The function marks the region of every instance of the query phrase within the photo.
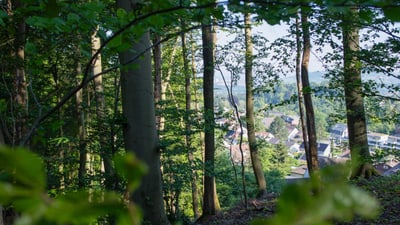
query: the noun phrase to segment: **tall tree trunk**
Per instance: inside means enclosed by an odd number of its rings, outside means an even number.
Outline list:
[[[15,61],[14,84],[14,92],[13,96],[14,108],[16,114],[14,130],[13,134],[15,135],[13,141],[14,139],[13,145],[19,145],[27,131],[26,121],[28,112],[28,97],[26,77],[24,64],[25,58],[25,49],[26,29],[25,18],[20,15],[13,14],[13,20],[15,23],[15,34],[14,49]],[[22,2],[17,0],[13,2],[14,8],[17,10],[24,7]]]
[[[194,170],[195,166],[194,157],[194,148],[192,147],[191,132],[191,120],[190,122],[192,112],[191,105],[192,101],[191,100],[191,76],[192,74],[189,69],[188,55],[187,51],[186,38],[186,33],[181,33],[182,52],[183,62],[185,78],[185,111],[186,109],[185,116],[185,142],[188,153],[188,161],[190,166],[191,180],[192,202],[194,216],[196,219],[200,217],[199,206],[199,200],[197,182],[197,178],[196,174]],[[184,31],[185,25],[181,18],[181,27]]]
[[[194,39],[192,33],[190,33],[191,47],[191,65],[190,65],[192,77],[193,77],[193,86],[195,86],[194,91],[194,109],[197,114],[200,110],[199,101],[199,96],[197,86],[198,88],[198,82],[196,78],[196,58],[195,54],[196,50],[195,49],[195,45],[193,39]],[[204,153],[204,144],[203,140],[204,140],[202,132],[199,132],[199,141],[200,151]],[[202,196],[203,194],[202,189],[198,187],[198,196]],[[199,208],[201,207],[203,205],[202,198],[199,198],[200,203]],[[199,179],[200,186],[204,185],[203,184],[203,179]],[[197,180],[199,174],[195,171],[194,176],[195,174]],[[201,159],[204,161],[204,158]],[[199,209],[199,213],[201,210]]]
[[[104,92],[103,79],[102,81],[103,76],[101,75],[97,76],[102,72],[102,67],[101,54],[97,54],[97,55],[92,66],[92,74],[97,77],[94,78],[95,90],[96,106],[97,126],[99,134],[100,155],[102,158],[104,169],[105,181],[105,185],[106,189],[111,190],[116,189],[117,183],[113,166],[112,162],[113,152],[110,151],[111,149],[108,144],[108,139],[109,135],[107,135],[106,113]],[[97,31],[92,34],[91,38],[92,48],[92,55],[95,55],[100,48],[101,44],[100,38],[97,35]]]
[[[343,35],[344,80],[343,78],[344,85],[347,122],[349,137],[349,145],[351,153],[352,165],[352,177],[363,176],[367,178],[376,173],[376,172],[370,164],[370,156],[367,135],[367,128],[362,91],[361,70],[361,63],[358,57],[359,49],[359,36],[358,13],[358,8],[354,7],[347,13],[343,17],[343,25],[342,29]]]
[[[250,149],[252,166],[258,187],[258,192],[257,196],[262,197],[266,195],[266,182],[258,150],[255,132],[254,106],[253,101],[253,82],[252,78],[253,50],[252,38],[251,25],[250,13],[246,13],[244,17],[245,27],[245,44],[246,48],[245,57],[245,73],[246,95],[246,118],[248,134],[248,140]]]
[[[303,85],[301,75],[301,43],[300,36],[301,38],[300,31],[300,22],[298,17],[296,17],[296,76],[298,95],[298,100],[300,119],[303,136],[304,149],[309,149],[308,134],[307,128],[306,125],[307,124],[306,117],[304,113],[303,89]],[[311,164],[311,160],[309,158],[309,154],[306,155],[307,161],[307,166],[308,168],[312,168]]]
[[[145,52],[142,56],[137,58],[134,62],[137,66],[133,69],[131,65],[121,70],[122,105],[123,109],[123,115],[127,119],[123,129],[125,146],[127,151],[133,151],[139,159],[146,163],[149,169],[147,174],[143,177],[137,190],[132,194],[131,199],[142,208],[143,212],[144,220],[154,225],[170,224],[164,212],[164,205],[162,195],[162,187],[160,165],[160,153],[158,147],[157,133],[156,128],[152,77],[151,58],[150,52],[147,51],[150,45],[150,40],[149,33],[145,32],[139,39],[133,41],[131,51],[122,52],[119,56],[122,64],[134,58],[143,52]],[[117,0],[118,7],[130,11],[135,11],[134,7],[138,1],[121,0]]]
[[[85,114],[83,108],[83,89],[81,89],[75,93],[76,110],[75,108],[77,123],[77,137],[79,140],[79,147],[78,145],[79,153],[79,158],[78,179],[78,187],[83,189],[86,185],[86,175],[87,177],[86,168],[87,159],[86,140]],[[82,67],[80,62],[81,58],[80,53],[80,49],[78,44],[76,44],[75,49],[75,55],[77,56],[75,60],[75,74],[77,81],[78,86],[80,82],[78,78],[82,73]]]
[[[214,172],[215,135],[214,114],[214,72],[215,50],[216,33],[212,31],[211,25],[203,25],[202,30],[203,58],[204,67],[203,82],[204,113],[204,142],[205,146],[204,161],[206,169],[204,175],[203,211],[202,218],[212,215],[215,215],[220,209],[219,203],[216,191],[215,177]]]
[[[158,133],[160,132],[162,117],[160,114],[161,107],[162,87],[162,57],[161,44],[157,44],[160,40],[160,36],[157,34],[153,34],[153,44],[155,44],[153,48],[153,52],[154,72],[154,95],[156,110],[158,110],[158,113],[156,113],[156,126]]]
[[[11,32],[14,36],[13,48],[11,52],[11,57],[15,59],[11,67],[13,71],[9,71],[13,74],[13,89],[11,92],[11,109],[13,117],[12,119],[11,126],[7,126],[4,120],[4,127],[0,130],[3,134],[7,132],[10,134],[10,143],[5,143],[11,146],[15,147],[22,144],[27,131],[28,100],[27,84],[25,70],[25,53],[26,31],[25,17],[21,14],[15,13],[15,11],[25,7],[22,1],[16,0],[7,0],[7,6],[6,11],[14,27],[11,28],[13,32]],[[4,208],[0,206],[1,214],[0,222],[6,225],[14,224],[14,222],[18,216],[15,210],[11,207]],[[11,132],[4,130],[8,127],[12,127]],[[3,127],[3,122],[1,124]]]
[[[318,157],[317,140],[315,127],[315,123],[314,110],[313,108],[311,87],[309,81],[309,77],[308,68],[310,56],[311,48],[309,28],[308,18],[308,13],[302,9],[301,13],[301,17],[303,34],[303,52],[301,68],[301,77],[302,79],[304,100],[307,125],[308,145],[309,149],[305,149],[307,158],[307,163],[310,177],[314,171],[318,170]]]
[[[3,133],[3,128],[0,120],[0,146],[6,145],[5,144],[4,136]],[[0,206],[0,225],[5,225],[3,218],[3,210],[4,210],[1,204]]]

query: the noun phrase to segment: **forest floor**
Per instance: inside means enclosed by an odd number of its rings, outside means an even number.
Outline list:
[[[371,225],[396,225],[400,224],[400,175],[399,171],[396,175],[375,177],[369,180],[360,180],[355,183],[356,185],[370,193],[378,199],[381,209],[379,216],[375,219],[371,220],[365,220],[358,218],[354,219],[352,222],[342,223],[336,223],[336,225],[362,225],[366,224]],[[276,204],[278,196],[270,195],[262,199],[255,200],[253,199],[248,201],[249,203],[247,209],[245,208],[244,204],[238,204],[234,207],[228,210],[225,210],[201,223],[196,223],[196,225],[248,225],[253,220],[257,218],[270,218],[275,212]]]

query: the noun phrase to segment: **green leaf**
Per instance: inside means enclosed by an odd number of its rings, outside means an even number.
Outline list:
[[[3,20],[7,18],[8,17],[7,13],[5,13],[2,9],[0,12],[0,26],[6,25],[5,24]]]
[[[19,186],[6,182],[0,182],[0,203],[5,204],[10,204],[16,199],[27,198],[31,196],[36,194],[36,192],[32,192],[32,191],[24,187]]]
[[[339,221],[349,221],[357,215],[367,218],[372,218],[378,215],[379,209],[379,205],[376,199],[363,190],[347,183],[345,176],[348,172],[347,168],[335,167],[329,167],[323,170],[321,174],[317,174],[307,181],[287,186],[278,201],[277,212],[271,219],[265,220],[256,220],[251,224],[256,225],[266,224],[281,225],[289,224],[306,225],[319,225],[332,224],[332,220]]]
[[[58,4],[57,0],[48,0],[47,4],[45,4],[45,16],[50,17],[52,18],[57,17],[60,11],[60,6]]]
[[[115,167],[118,173],[124,178],[125,178],[128,183],[128,191],[132,192],[139,186],[140,182],[140,180],[147,171],[147,166],[135,157],[133,153],[127,153],[125,156],[117,155],[114,160],[115,164]]]
[[[383,11],[386,17],[394,22],[400,22],[400,7],[386,7],[382,9],[384,10]]]
[[[161,30],[164,26],[164,18],[160,15],[156,15],[150,18],[151,27],[152,26],[154,30]]]
[[[0,146],[0,169],[11,175],[15,180],[17,185],[25,186],[37,191],[44,191],[46,186],[45,183],[45,176],[43,164],[41,159],[35,154],[21,148],[12,149],[4,146]]]
[[[38,52],[36,47],[34,43],[30,42],[27,42],[25,46],[25,51],[31,54],[36,54]]]
[[[116,36],[110,41],[108,45],[110,49],[112,49],[118,52],[122,52],[127,50],[131,48],[131,44],[130,41],[125,40],[124,35],[125,34],[121,34],[117,36]]]
[[[134,206],[126,206],[121,199],[116,193],[96,191],[91,193],[84,191],[77,192],[71,192],[57,198],[46,213],[46,219],[61,224],[74,224],[78,225],[83,224],[90,224],[97,220],[99,217],[110,216],[114,216],[118,220],[118,224],[124,225],[133,224],[137,224],[141,217],[141,213]]]

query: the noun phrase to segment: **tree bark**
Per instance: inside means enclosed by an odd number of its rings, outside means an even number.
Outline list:
[[[161,44],[157,44],[160,40],[160,36],[158,34],[154,34],[153,37],[153,44],[155,44],[153,48],[153,52],[154,72],[154,95],[156,110],[158,110],[158,113],[156,113],[156,127],[159,134],[161,130],[162,125],[161,127],[162,118],[160,114],[161,107],[162,93],[162,57]]]
[[[376,174],[376,172],[370,164],[370,155],[367,136],[367,128],[364,105],[362,90],[361,69],[361,63],[358,57],[359,49],[359,26],[356,22],[358,18],[358,7],[353,7],[348,14],[347,12],[343,17],[342,25],[343,39],[344,78],[343,81],[345,96],[347,122],[349,138],[349,145],[351,154],[352,166],[352,178],[362,176],[367,178]]]
[[[303,91],[303,86],[301,74],[301,52],[300,27],[300,23],[299,18],[296,17],[296,43],[297,47],[296,54],[296,76],[298,95],[298,100],[300,119],[303,136],[304,149],[309,149],[308,138],[308,133],[306,125],[307,124],[306,117],[304,111],[304,103],[303,98],[304,100]],[[311,161],[308,156],[309,154],[306,155],[307,163],[307,167],[310,168],[312,167],[310,161],[311,163]]]
[[[258,192],[257,196],[262,197],[266,195],[266,182],[260,158],[258,153],[257,140],[256,142],[255,129],[254,109],[253,98],[253,82],[252,78],[253,50],[252,37],[251,26],[250,13],[246,13],[244,17],[245,23],[245,44],[246,48],[245,57],[245,74],[246,96],[246,118],[248,134],[248,140],[250,149],[250,153],[253,171],[255,176],[258,187]]]
[[[212,31],[211,25],[203,25],[202,30],[203,58],[204,67],[203,82],[204,113],[204,143],[205,147],[204,160],[205,165],[204,182],[203,207],[203,212],[202,217],[204,218],[211,215],[215,215],[220,209],[219,203],[216,190],[214,170],[215,137],[214,136],[215,132],[214,117],[214,72],[215,50],[216,33]]]
[[[79,141],[78,147],[79,151],[79,158],[78,179],[78,187],[83,189],[86,185],[86,181],[85,183],[87,177],[86,168],[87,159],[86,140],[85,114],[83,108],[83,89],[81,89],[75,93],[75,101],[76,105],[75,110],[77,121],[76,120],[77,130],[77,137]],[[80,49],[78,44],[76,44],[75,49],[75,55],[77,56],[75,59],[75,76],[77,81],[77,85],[79,85],[79,77],[82,73],[82,68],[80,60],[81,60]]]
[[[192,73],[190,72],[189,65],[187,49],[186,40],[186,34],[182,32],[181,36],[182,50],[183,63],[185,78],[185,137],[186,147],[188,152],[187,156],[190,167],[191,179],[192,203],[193,211],[195,219],[199,218],[200,214],[199,207],[199,201],[196,172],[194,170],[195,165],[194,158],[194,150],[192,146],[191,127],[191,110],[192,112],[191,105],[192,104],[191,97],[191,77]],[[185,24],[181,18],[181,24],[183,31],[185,28]]]
[[[25,70],[25,49],[26,29],[25,18],[17,16],[13,13],[12,9],[10,8],[12,17],[15,24],[15,35],[14,48],[13,52],[15,59],[14,84],[13,101],[13,106],[16,113],[15,116],[15,124],[13,128],[13,132],[14,136],[12,145],[14,146],[18,145],[22,141],[24,136],[27,132],[27,120],[26,122],[28,111],[28,97],[26,77]],[[21,1],[12,1],[15,10],[25,7]]]
[[[318,153],[316,132],[315,127],[315,123],[314,110],[313,108],[311,87],[309,81],[308,67],[310,58],[311,47],[310,38],[308,18],[308,14],[302,9],[301,13],[301,17],[303,34],[303,52],[301,68],[301,74],[303,89],[304,101],[306,117],[306,122],[308,141],[308,148],[310,149],[305,149],[307,160],[308,169],[310,177],[314,171],[318,170]]]
[[[156,128],[152,77],[151,56],[149,51],[150,41],[149,33],[145,32],[138,40],[133,40],[131,51],[126,51],[119,54],[121,65],[136,57],[143,52],[145,52],[133,62],[136,66],[129,65],[121,70],[122,105],[123,109],[123,114],[126,119],[123,130],[125,147],[127,151],[131,151],[149,167],[148,172],[143,178],[137,190],[132,194],[131,199],[142,208],[144,221],[154,225],[170,224],[164,212],[164,205],[162,195],[162,187],[160,165],[160,153],[158,147],[157,133]],[[117,6],[128,11],[133,11],[137,1],[119,0],[117,2]]]
[[[105,181],[104,181],[106,189],[111,190],[115,190],[117,186],[117,181],[114,170],[112,162],[113,152],[110,151],[111,149],[108,144],[109,143],[107,137],[110,137],[107,134],[106,113],[103,80],[103,75],[94,77],[96,106],[97,126],[99,134],[98,133],[99,139],[100,155],[102,158],[104,169]],[[92,48],[92,55],[95,55],[100,48],[101,44],[101,41],[99,37],[97,37],[97,31],[92,34],[91,38]],[[102,72],[102,67],[101,54],[97,54],[97,55],[92,66],[92,72],[94,76]]]

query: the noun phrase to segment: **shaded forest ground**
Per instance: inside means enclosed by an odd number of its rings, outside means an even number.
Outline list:
[[[344,223],[336,223],[336,225],[362,225],[366,224],[383,225],[391,225],[400,224],[400,171],[398,173],[388,177],[384,176],[379,177],[375,177],[369,180],[360,180],[353,182],[359,187],[367,191],[378,199],[381,209],[379,216],[375,219],[371,220],[364,220],[360,218],[355,218],[353,221]],[[249,222],[256,218],[267,218],[271,216],[275,213],[276,204],[278,196],[274,195],[270,195],[265,198],[258,200],[249,200],[248,208],[246,210],[244,204],[238,204],[230,209],[223,211],[217,215],[210,218],[205,222],[195,224],[198,225],[246,225],[251,223]]]

